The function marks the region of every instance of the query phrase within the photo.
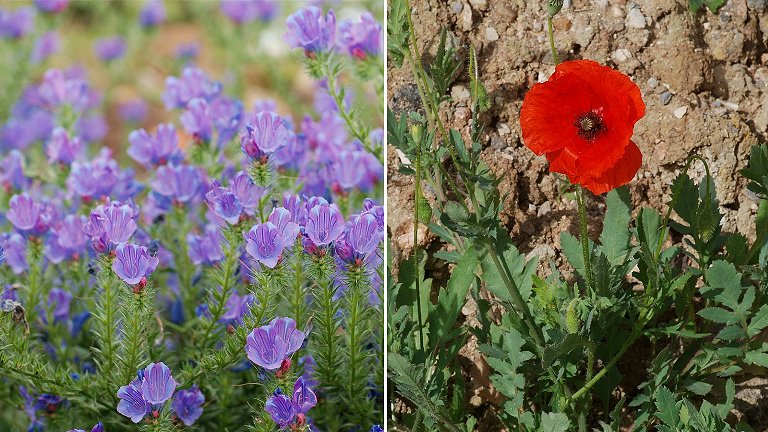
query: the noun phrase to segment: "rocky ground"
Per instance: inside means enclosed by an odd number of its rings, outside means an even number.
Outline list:
[[[751,145],[768,140],[768,4],[763,0],[731,0],[716,14],[705,11],[690,12],[685,0],[572,0],[555,19],[556,45],[561,60],[592,59],[627,73],[640,86],[647,108],[646,116],[636,124],[634,139],[643,153],[643,166],[630,186],[635,207],[648,206],[664,210],[670,197],[672,182],[691,153],[705,157],[714,175],[726,232],[740,232],[753,239],[757,199],[747,191],[739,170],[746,166]],[[463,56],[471,43],[478,51],[481,77],[490,95],[492,107],[480,117],[486,125],[484,159],[503,180],[500,188],[509,196],[501,216],[522,252],[559,260],[559,232],[566,230],[576,233],[577,216],[574,203],[560,196],[558,179],[547,171],[547,162],[524,147],[520,138],[519,112],[525,92],[536,82],[546,80],[555,68],[547,43],[545,1],[501,0],[412,0],[414,24],[425,63],[435,54],[441,28],[447,28],[450,40]],[[413,188],[411,179],[397,173],[397,152],[389,147],[388,223],[396,260],[413,250],[411,217]],[[388,105],[398,113],[419,107],[418,94],[409,69],[389,67]],[[442,104],[442,116],[450,126],[467,134],[470,121],[468,79],[465,74],[458,76],[451,89],[452,102]],[[473,403],[479,406],[493,394],[484,377],[487,368],[471,346],[464,351],[467,367],[474,371]],[[766,381],[752,382],[741,389],[743,412],[759,409],[767,392]],[[593,230],[598,231],[605,206],[600,198],[589,199]],[[424,230],[419,234],[424,246],[434,251],[442,246]],[[705,169],[698,163],[691,174],[700,179]]]

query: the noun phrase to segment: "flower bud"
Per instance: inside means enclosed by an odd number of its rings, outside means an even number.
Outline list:
[[[415,124],[411,126],[411,136],[415,143],[419,143],[422,141],[423,135],[423,128],[421,125]]]
[[[579,298],[574,298],[568,305],[566,311],[565,319],[566,329],[569,334],[574,334],[578,333],[581,325],[579,314],[577,309],[579,302]]]
[[[563,6],[564,0],[548,0],[547,5],[547,10],[549,17],[554,17],[561,10]]]

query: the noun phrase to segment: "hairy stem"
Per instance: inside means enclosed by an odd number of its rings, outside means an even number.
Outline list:
[[[585,196],[584,188],[579,185],[576,192],[576,196],[578,208],[580,227],[580,240],[582,248],[585,270],[585,279],[589,293],[593,294],[595,289],[594,278],[591,266],[591,257],[588,232]]]

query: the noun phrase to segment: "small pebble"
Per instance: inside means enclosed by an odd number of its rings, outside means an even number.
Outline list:
[[[675,109],[673,113],[676,118],[682,118],[687,112],[687,106],[682,106],[676,109]]]
[[[508,135],[511,131],[510,127],[505,123],[499,123],[498,127],[497,128],[499,135],[503,136]]]
[[[672,94],[668,91],[664,91],[660,96],[661,103],[664,105],[668,105],[670,102],[672,98]]]
[[[635,7],[630,9],[627,14],[626,19],[626,26],[630,28],[639,28],[637,29],[645,28],[646,24],[645,18],[643,14],[639,8]]]
[[[460,85],[452,86],[451,93],[451,97],[456,101],[469,99],[470,95],[469,90],[465,87]]]
[[[549,201],[545,201],[539,208],[537,214],[538,217],[548,214],[551,210],[551,204]]]
[[[625,61],[631,58],[631,54],[629,50],[622,48],[614,51],[611,55],[611,59],[616,63],[620,63]]]
[[[455,1],[451,3],[451,7],[453,11],[453,12],[457,14],[461,12],[463,8],[463,6],[460,1]]]
[[[648,79],[647,84],[650,89],[654,89],[658,84],[658,80],[656,77],[652,77]]]
[[[487,27],[485,33],[485,37],[487,41],[492,42],[496,41],[499,39],[499,35],[495,28],[491,27]]]

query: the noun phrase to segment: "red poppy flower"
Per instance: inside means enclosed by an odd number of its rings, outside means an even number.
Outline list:
[[[590,60],[577,60],[565,62],[557,66],[554,73],[547,82],[536,84],[525,96],[520,117],[523,139],[526,146],[539,155],[545,154],[549,162],[551,171],[565,174],[572,183],[580,184],[596,194],[601,194],[631,181],[641,165],[642,155],[636,144],[630,140],[634,124],[644,115],[645,109],[640,90],[626,75]]]

